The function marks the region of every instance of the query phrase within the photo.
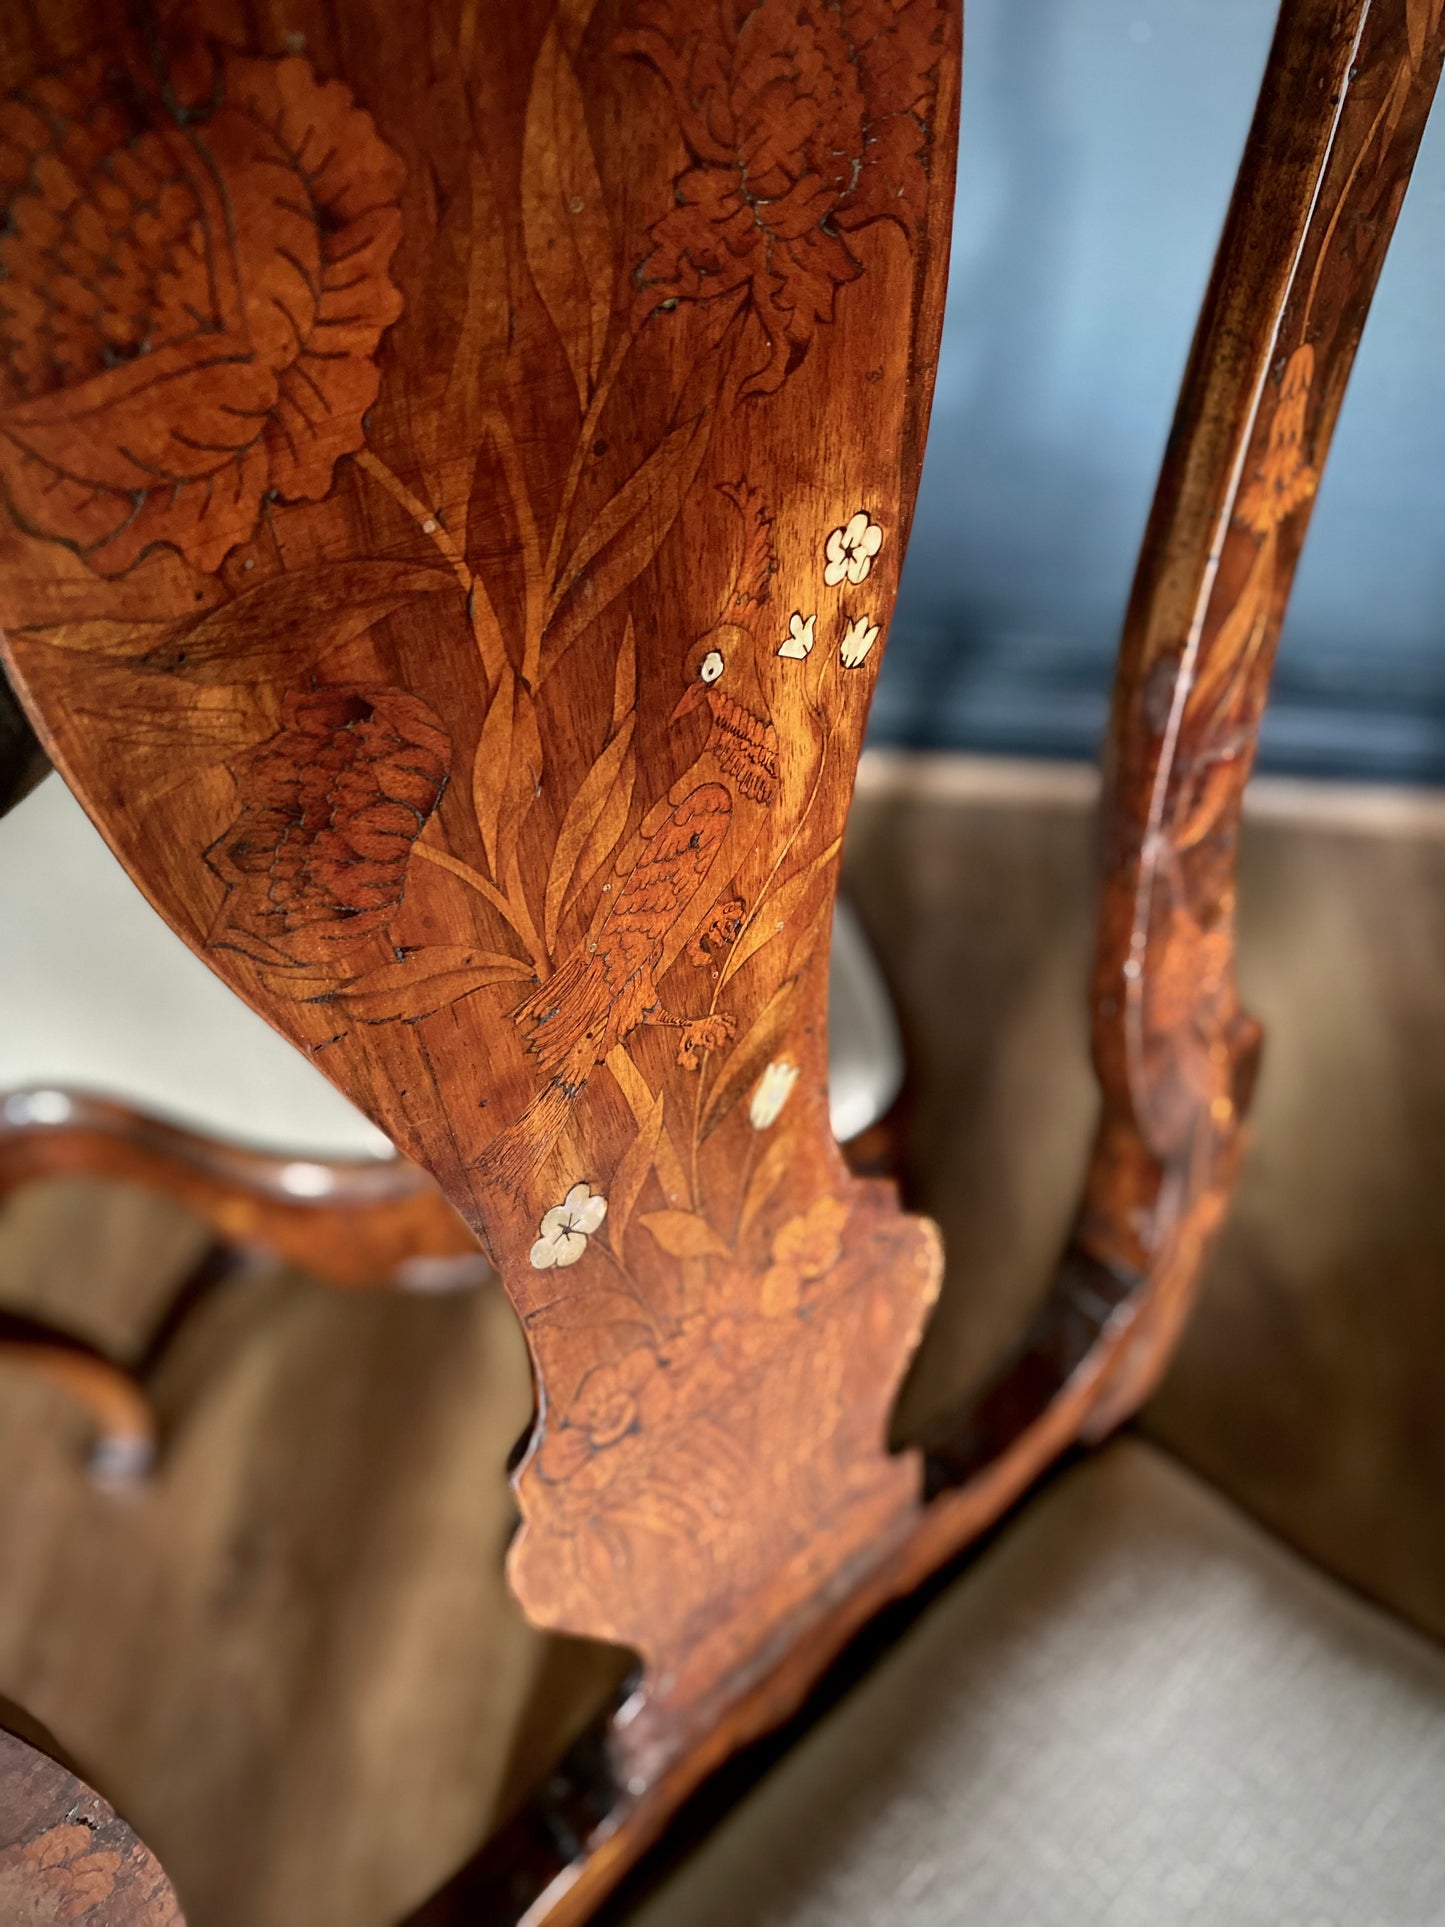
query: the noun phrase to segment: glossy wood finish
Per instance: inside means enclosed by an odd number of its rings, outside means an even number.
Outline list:
[[[857,1623],[993,1521],[1073,1439],[1098,1440],[1136,1409],[1164,1371],[1227,1200],[1259,1043],[1257,1026],[1239,1010],[1233,982],[1233,899],[1239,813],[1279,629],[1317,478],[1445,53],[1439,6],[1302,1],[1285,6],[1182,394],[1123,639],[1104,808],[1104,883],[1094,990],[1095,1057],[1106,1104],[1079,1225],[1053,1291],[1013,1363],[969,1406],[934,1423],[929,1442],[931,1504],[891,1552],[884,1581],[861,1587],[805,1651],[794,1651],[705,1761],[690,1760],[676,1778],[691,1785],[728,1746],[786,1712]],[[511,1878],[534,1900],[528,1920],[584,1918],[598,1859],[628,1858],[633,1840],[660,1830],[679,1785],[642,1799],[626,1830],[570,1864],[556,1837],[583,1839],[617,1809],[596,1738],[553,1783],[547,1812],[524,1818],[417,1921],[420,1927],[467,1919]]]
[[[33,304],[13,326],[0,469],[12,509],[4,598],[10,659],[66,775],[170,921],[436,1176],[486,1240],[526,1327],[539,1377],[539,1426],[519,1473],[513,1585],[539,1622],[636,1646],[647,1686],[615,1738],[631,1779],[654,1779],[774,1650],[791,1644],[916,1501],[918,1467],[885,1451],[886,1416],[938,1283],[937,1237],[899,1213],[888,1186],[850,1180],[827,1127],[825,1023],[828,926],[842,818],[912,507],[941,303],[953,139],[955,11],[934,0],[830,10],[528,7],[516,17],[298,7],[253,45],[218,5],[133,38],[76,7],[13,57],[8,132],[16,150],[8,281]],[[89,302],[108,251],[136,274]],[[160,230],[136,210],[163,199]]]
[[[91,1464],[101,1483],[127,1484],[148,1473],[154,1462],[158,1434],[154,1412],[137,1374],[112,1360],[79,1335],[18,1313],[0,1311],[0,1371],[25,1370],[54,1386],[81,1405],[92,1423]]]
[[[1236,810],[1305,511],[1441,58],[1435,0],[1293,0],[1286,8],[1156,507],[1127,634],[1113,742],[1096,1036],[1106,1113],[1079,1235],[1025,1354],[981,1400],[937,1427],[925,1454],[884,1452],[885,1419],[937,1285],[937,1239],[881,1186],[849,1182],[827,1130],[822,979],[838,837],[915,488],[941,299],[957,19],[941,4],[564,6],[501,20],[420,8],[374,29],[361,3],[253,43],[217,2],[197,43],[167,14],[143,42],[78,16],[10,52],[17,192],[6,268],[35,311],[13,334],[0,470],[14,514],[2,590],[12,667],[65,775],[176,928],[436,1175],[494,1252],[538,1371],[538,1424],[520,1468],[513,1585],[539,1622],[632,1645],[644,1659],[638,1690],[554,1780],[543,1803],[423,1917],[580,1920],[718,1759],[791,1709],[857,1626],[994,1520],[1062,1449],[1132,1410],[1166,1357],[1226,1186],[1257,1039],[1232,993],[1230,907]],[[138,195],[160,188],[136,272],[92,311],[96,228],[129,247]],[[58,156],[89,190],[55,205]]]
[[[185,1927],[174,1892],[154,1856],[105,1802],[56,1757],[39,1731],[0,1701],[0,1919],[33,1927]]]
[[[344,1289],[389,1284],[422,1291],[480,1285],[490,1274],[472,1235],[426,1174],[404,1159],[340,1161],[282,1157],[222,1142],[105,1098],[49,1089],[0,1095],[0,1198],[21,1184],[67,1173],[135,1183],[194,1210],[229,1247],[276,1256]]]
[[[1094,1050],[1105,1106],[1079,1231],[1080,1245],[1109,1268],[1148,1277],[1147,1345],[1120,1380],[1110,1423],[1147,1395],[1183,1318],[1226,1200],[1259,1055],[1259,1028],[1241,1007],[1234,978],[1234,896],[1240,809],[1285,606],[1340,403],[1438,80],[1445,41],[1440,0],[1287,0],[1185,381],[1126,622],[1107,758],[1103,898],[1094,979]]]

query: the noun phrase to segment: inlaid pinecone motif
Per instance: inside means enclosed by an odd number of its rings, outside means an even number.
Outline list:
[[[319,688],[287,697],[283,729],[230,766],[244,805],[236,822],[206,853],[211,868],[230,888],[208,939],[268,963],[285,965],[327,960],[386,926],[403,901],[411,850],[441,798],[450,760],[450,742],[437,717],[424,702],[395,688],[350,685]]]

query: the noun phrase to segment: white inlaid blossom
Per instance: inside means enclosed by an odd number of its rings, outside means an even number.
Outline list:
[[[845,667],[853,668],[861,665],[871,649],[879,634],[879,625],[870,625],[867,615],[847,623],[841,645],[841,659]]]
[[[882,528],[871,520],[865,511],[859,509],[845,526],[832,531],[826,540],[824,582],[830,588],[846,580],[856,586],[865,580],[883,543],[884,535]]]
[[[592,1193],[589,1184],[582,1182],[572,1186],[561,1205],[549,1209],[541,1219],[538,1238],[530,1250],[530,1264],[541,1270],[569,1266],[577,1262],[585,1252],[589,1235],[598,1229],[606,1215],[608,1201],[601,1195]]]
[[[805,618],[796,610],[790,618],[788,635],[783,640],[777,651],[779,657],[799,660],[806,659],[814,645],[816,615],[810,615]]]
[[[769,1063],[755,1086],[749,1105],[749,1118],[754,1130],[763,1131],[770,1127],[781,1113],[799,1077],[799,1068],[785,1059],[779,1059]]]

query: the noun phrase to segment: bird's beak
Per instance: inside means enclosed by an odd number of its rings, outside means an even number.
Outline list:
[[[700,678],[690,683],[669,718],[669,726],[676,723],[700,704],[706,695],[708,686]]]

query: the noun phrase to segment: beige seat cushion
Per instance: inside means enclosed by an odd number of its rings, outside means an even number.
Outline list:
[[[1445,1653],[1364,1604],[1272,1541],[1171,1461],[1139,1443],[1122,1442],[1059,1479],[931,1609],[903,1643],[790,1755],[634,1918],[638,1927],[1150,1927],[1438,1927],[1445,1918]]]

